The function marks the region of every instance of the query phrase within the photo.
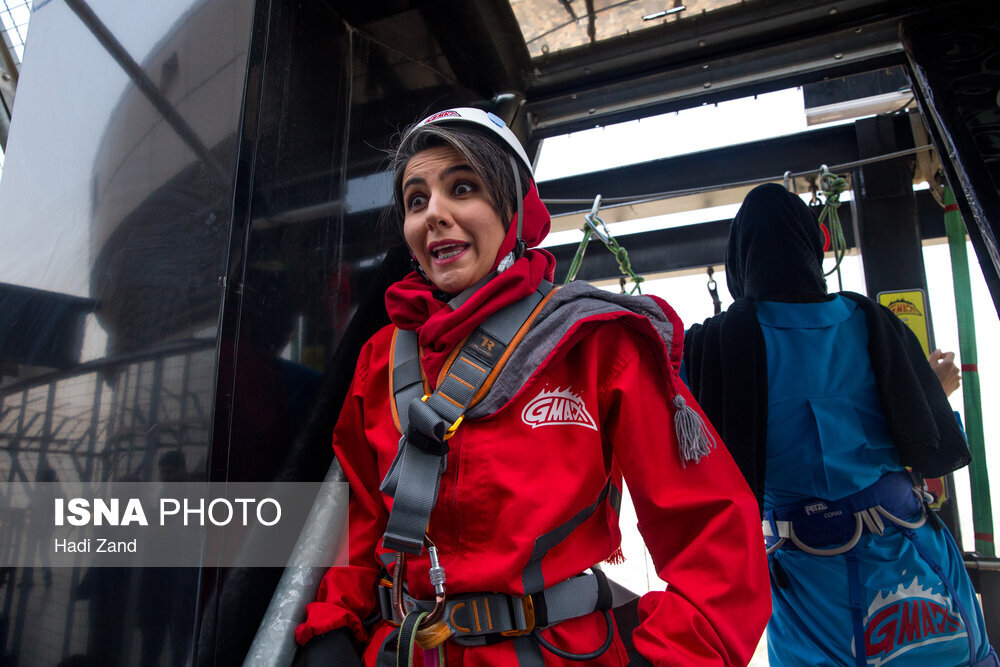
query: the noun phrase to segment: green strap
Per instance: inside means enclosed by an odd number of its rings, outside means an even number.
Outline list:
[[[406,615],[400,627],[397,648],[397,667],[412,667],[414,651],[420,649],[415,645],[417,632],[420,622],[430,613],[414,611]],[[436,647],[438,667],[445,667],[443,644]],[[424,659],[425,667],[431,667]]]
[[[986,556],[995,556],[993,521],[988,473],[986,459],[979,376],[977,368],[977,348],[969,266],[966,245],[966,229],[951,188],[945,184],[944,189],[945,212],[944,217],[951,258],[958,325],[966,432],[972,454],[970,468],[971,490],[973,502],[973,522],[976,552]]]
[[[568,284],[574,280],[582,265],[583,258],[592,235],[596,235],[615,257],[622,275],[621,284],[623,293],[625,294],[626,278],[633,280],[633,286],[628,294],[641,293],[641,283],[645,280],[632,269],[627,250],[621,246],[608,229],[606,224],[597,214],[600,206],[601,196],[597,195],[590,214],[585,216],[585,223],[582,229],[584,235],[579,245],[569,268],[564,284]]]
[[[842,278],[840,268],[847,251],[847,246],[839,216],[838,210],[841,204],[840,197],[848,188],[848,182],[844,177],[830,173],[824,164],[820,179],[820,190],[819,194],[825,198],[824,204],[818,219],[820,224],[827,223],[831,239],[831,249],[834,255],[835,263],[833,268],[824,273],[824,277],[837,272],[839,290],[843,290]]]

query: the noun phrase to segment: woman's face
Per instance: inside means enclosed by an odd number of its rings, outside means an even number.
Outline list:
[[[506,233],[500,217],[494,208],[481,180],[468,162],[452,147],[436,147],[421,152],[412,157],[403,172],[402,197],[404,209],[404,237],[411,252],[431,282],[445,293],[458,293],[476,283],[491,271]]]

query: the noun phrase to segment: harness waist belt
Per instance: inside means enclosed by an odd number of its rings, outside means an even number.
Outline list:
[[[612,603],[611,588],[604,573],[595,569],[593,574],[582,574],[554,585],[541,592],[522,597],[501,593],[489,593],[455,596],[447,600],[442,620],[451,631],[453,640],[465,645],[482,645],[496,642],[508,637],[526,634],[537,628],[547,627],[569,619],[580,617],[597,610],[611,609]],[[391,588],[384,579],[378,590],[383,618],[397,624],[402,621],[395,615],[391,599]],[[405,611],[431,611],[435,604],[434,600],[419,600],[404,592],[402,596]]]
[[[819,499],[811,499],[770,509],[765,512],[762,526],[769,552],[780,546],[796,546],[808,552],[818,551],[810,548],[826,545],[843,545],[832,550],[817,555],[836,555],[854,546],[865,528],[876,534],[883,534],[885,525],[884,519],[906,528],[914,528],[923,524],[926,516],[919,517],[915,522],[908,521],[924,508],[922,496],[906,471],[897,471],[886,474],[874,484],[851,495],[835,501]]]

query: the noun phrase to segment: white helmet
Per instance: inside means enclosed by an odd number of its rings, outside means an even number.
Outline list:
[[[532,165],[523,147],[513,132],[502,119],[492,113],[469,107],[458,107],[437,112],[418,122],[413,129],[430,124],[453,124],[468,123],[487,129],[506,143],[521,161],[529,174],[533,174]]]

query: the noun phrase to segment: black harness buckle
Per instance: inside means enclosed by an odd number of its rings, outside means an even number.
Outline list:
[[[435,437],[428,436],[415,428],[409,427],[407,434],[407,442],[428,454],[438,456],[445,456],[450,450],[448,443],[443,437],[439,439]]]

